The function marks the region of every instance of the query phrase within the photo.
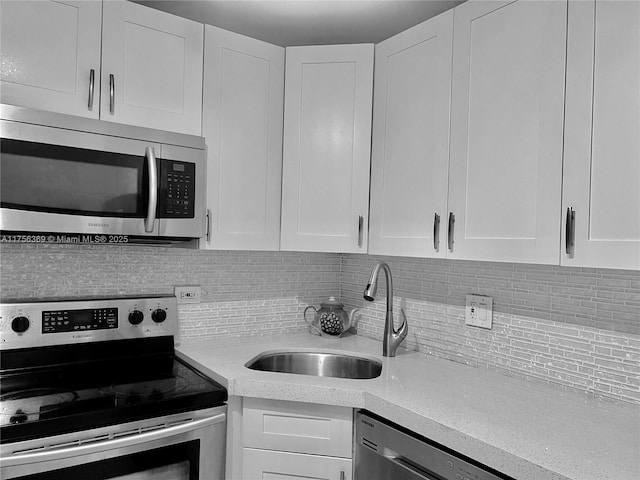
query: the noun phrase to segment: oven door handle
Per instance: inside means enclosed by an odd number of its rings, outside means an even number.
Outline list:
[[[2,467],[7,467],[36,462],[54,461],[72,456],[88,455],[118,448],[123,448],[154,441],[214,425],[225,421],[226,417],[225,412],[214,416],[188,422],[142,433],[135,433],[130,435],[98,442],[77,445],[72,447],[49,450],[39,450],[35,453],[16,454],[2,458]]]

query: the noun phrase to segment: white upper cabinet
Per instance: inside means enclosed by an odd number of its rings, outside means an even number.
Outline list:
[[[99,117],[101,25],[102,5],[100,1],[4,1],[0,2],[1,102],[5,103],[93,118]]]
[[[373,44],[300,47],[286,48],[284,135],[281,250],[355,253],[367,251],[367,238],[373,69]]]
[[[371,175],[369,253],[376,254],[444,258],[446,254],[446,233],[449,151],[453,9],[376,45],[375,64],[373,130],[373,143]]]
[[[555,264],[559,263],[566,32],[567,4],[562,1],[516,1],[466,2],[456,8],[454,14],[453,64],[449,193],[450,231],[448,258]]]
[[[198,23],[130,2],[109,0],[104,2],[103,19],[102,83],[101,118],[105,120],[197,135],[201,133],[203,48],[203,25]]]
[[[16,105],[134,125],[197,135],[201,134],[203,47],[203,25],[198,23],[123,0],[37,1],[12,1],[1,1],[2,102]]]
[[[203,112],[203,135],[208,146],[207,173],[207,207],[209,211],[209,231],[201,246],[214,249],[278,250],[280,237],[280,217],[284,79],[284,48],[206,25],[205,34],[204,97]]]
[[[567,87],[563,197],[563,215],[573,214],[573,224],[563,216],[563,232],[561,261],[563,265],[628,269],[640,269],[640,1],[592,1],[571,1],[569,5]]]

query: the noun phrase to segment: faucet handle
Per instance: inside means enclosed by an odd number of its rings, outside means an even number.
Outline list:
[[[399,339],[403,339],[407,336],[408,332],[408,327],[407,318],[405,312],[403,308],[400,309],[400,310],[403,317],[403,322],[399,328],[398,330],[394,331],[394,334],[398,335]]]

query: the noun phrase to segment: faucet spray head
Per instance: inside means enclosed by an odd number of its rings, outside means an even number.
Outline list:
[[[363,295],[365,300],[373,302],[377,293],[377,283],[378,275],[380,268],[380,264],[377,264],[374,268],[372,272],[368,283],[364,291]]]
[[[372,283],[370,282],[365,289],[364,294],[364,299],[371,302],[374,301],[376,293],[377,287],[377,282],[375,281]]]

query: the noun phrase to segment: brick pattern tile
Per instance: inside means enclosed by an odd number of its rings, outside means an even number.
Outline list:
[[[362,298],[362,290],[373,266],[378,261],[387,261],[392,269],[395,293],[415,299],[463,307],[467,293],[493,296],[495,312],[620,332],[640,335],[640,272],[636,271],[562,267],[541,265],[423,259],[352,255],[342,255],[342,293],[348,298]],[[384,280],[380,285],[384,293]]]
[[[301,311],[309,304],[317,305],[331,295],[339,295],[348,307],[364,307],[358,317],[357,334],[379,339],[383,331],[385,288],[382,278],[376,302],[364,302],[362,292],[374,263],[385,260],[391,265],[394,280],[395,312],[404,307],[411,327],[407,347],[433,355],[563,389],[569,389],[607,400],[640,403],[640,272],[518,264],[293,252],[202,251],[164,247],[85,245],[42,245],[6,244],[0,245],[0,292],[2,301],[83,296],[172,294],[175,285],[202,285],[202,303],[179,306],[180,331],[178,341],[221,336],[276,334],[306,330]],[[468,292],[494,297],[494,328],[489,331],[464,325],[464,301]]]
[[[84,245],[42,245],[4,244],[0,250],[0,292],[4,301],[59,297],[166,294],[173,294],[175,285],[199,285],[203,288],[201,304],[179,305],[180,330],[178,340],[224,335],[273,334],[306,329],[302,314],[307,305],[317,305],[332,295],[339,296],[339,256],[334,254],[286,252],[253,252],[203,251],[163,247]]]
[[[527,265],[343,255],[341,269],[341,299],[347,306],[363,308],[358,316],[357,331],[360,335],[380,339],[383,331],[386,306],[385,280],[381,278],[375,303],[364,302],[362,295],[372,269],[377,261],[387,261],[391,267],[394,284],[394,307],[396,326],[400,323],[399,311],[404,308],[411,329],[405,344],[408,348],[473,366],[488,368],[558,388],[579,391],[593,397],[640,404],[640,281],[640,272]],[[470,293],[493,296],[493,330],[465,326],[465,297]]]

